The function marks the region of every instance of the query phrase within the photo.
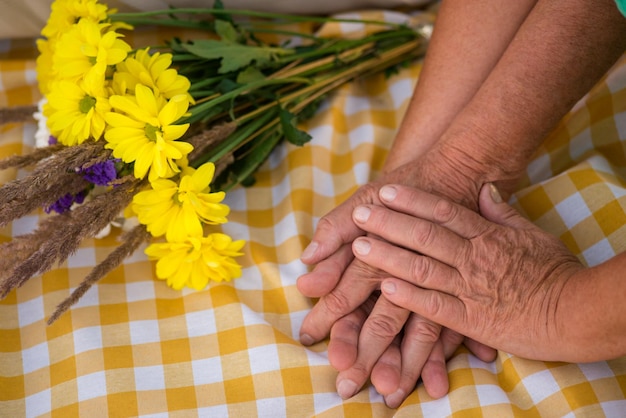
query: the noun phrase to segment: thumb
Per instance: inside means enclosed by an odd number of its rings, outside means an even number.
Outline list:
[[[505,226],[516,228],[527,228],[533,224],[523,217],[512,207],[508,203],[504,202],[496,186],[492,183],[487,183],[482,186],[479,196],[479,210],[481,215],[489,221]]]

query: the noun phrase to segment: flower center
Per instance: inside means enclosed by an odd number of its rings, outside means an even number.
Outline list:
[[[89,96],[84,96],[79,103],[79,109],[83,114],[87,114],[96,104],[97,101],[96,98]]]
[[[157,127],[150,124],[146,124],[144,130],[145,130],[145,134],[148,139],[152,141],[157,141],[157,133],[161,133],[160,129]]]
[[[180,206],[182,206],[183,202],[186,200],[186,192],[180,192],[180,191],[175,194],[174,194],[173,198],[174,202]]]
[[[191,190],[190,177],[188,176],[183,176],[180,182],[178,189],[173,198],[174,202],[180,205],[189,200],[191,194]]]

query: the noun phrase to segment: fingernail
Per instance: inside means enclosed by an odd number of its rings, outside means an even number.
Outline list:
[[[313,338],[310,335],[306,334],[301,334],[300,337],[300,341],[303,345],[308,346],[313,345],[315,342]]]
[[[345,379],[340,381],[337,385],[337,392],[343,399],[347,399],[353,396],[356,392],[358,388],[357,384],[355,382],[348,379]]]
[[[367,240],[363,239],[356,239],[353,243],[353,251],[360,255],[367,255],[370,251],[371,249],[371,245]]]
[[[381,199],[385,201],[391,202],[395,199],[397,195],[397,191],[395,187],[389,186],[385,186],[383,187],[382,187],[379,194]]]
[[[358,206],[354,211],[353,217],[359,222],[363,223],[367,221],[370,217],[371,211],[369,208],[362,206]]]
[[[494,203],[502,203],[503,201],[498,189],[497,188],[493,183],[489,183],[490,193],[490,195]]]
[[[308,259],[312,257],[315,253],[318,247],[318,243],[314,241],[312,241],[305,249],[302,254],[301,257],[303,259]]]
[[[402,389],[398,389],[397,391],[389,395],[388,395],[384,398],[386,403],[388,407],[392,408],[396,408],[400,406],[404,400],[406,396],[406,394]]]
[[[397,290],[396,284],[392,282],[390,282],[384,281],[381,286],[381,290],[385,293],[390,294],[395,294]]]

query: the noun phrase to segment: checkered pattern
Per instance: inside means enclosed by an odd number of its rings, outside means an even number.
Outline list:
[[[288,145],[278,147],[260,172],[255,187],[230,191],[226,200],[233,211],[224,232],[246,240],[243,277],[231,283],[210,285],[202,291],[174,291],[154,278],[153,266],[140,251],[92,289],[54,325],[46,327],[45,320],[93,266],[116,245],[115,236],[88,241],[64,265],[29,282],[0,302],[0,417],[142,416],[259,417],[303,416],[332,417],[464,417],[487,416],[507,417],[622,416],[626,413],[626,358],[590,364],[569,364],[528,361],[501,352],[494,363],[483,363],[461,347],[448,364],[451,394],[439,400],[430,399],[420,384],[398,410],[387,409],[380,395],[368,386],[352,399],[343,402],[334,391],[336,373],[328,362],[325,342],[307,349],[297,342],[298,328],[313,302],[299,294],[294,281],[307,270],[298,260],[319,218],[376,175],[393,138],[421,67],[417,64],[390,79],[374,77],[342,87],[304,127],[314,136],[311,143],[301,148]],[[593,266],[626,248],[626,59],[578,105],[547,140],[531,164],[525,184],[512,200],[518,209],[537,224],[560,237],[585,262]],[[16,105],[37,100],[32,61],[7,57],[0,62],[0,105]],[[32,145],[33,124],[0,126],[0,152],[5,155],[28,150]],[[39,218],[36,213],[1,230],[3,239],[32,229]]]

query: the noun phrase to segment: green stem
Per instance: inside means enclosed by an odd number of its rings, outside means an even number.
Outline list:
[[[249,83],[228,93],[219,96],[219,97],[197,105],[190,109],[192,115],[180,122],[181,123],[192,123],[202,119],[204,113],[208,111],[213,107],[230,100],[234,99],[238,96],[255,90],[270,85],[294,83],[310,84],[311,80],[306,78],[294,77],[281,79],[268,79],[255,82]]]
[[[232,180],[221,188],[223,192],[228,192],[234,187],[240,184],[246,179],[253,175],[266,160],[283,138],[277,131],[267,131],[262,137],[258,138],[257,143],[254,144],[249,154],[244,157],[239,163],[238,166],[244,168],[236,171],[236,179]]]
[[[310,51],[288,55],[280,58],[277,62],[286,63],[297,60],[303,60],[310,59],[317,56],[326,56],[330,54],[336,54],[371,43],[375,49],[376,45],[384,41],[395,40],[399,43],[403,41],[408,42],[414,39],[418,38],[418,34],[411,30],[395,30],[376,33],[366,37],[356,40],[345,40],[329,41],[330,45],[325,45]],[[389,48],[388,45],[385,49]]]
[[[212,77],[199,81],[193,83],[190,88],[190,92],[195,92],[200,89],[218,83],[226,78],[228,78],[228,75],[219,75],[221,76]]]
[[[203,155],[196,160],[191,162],[194,167],[198,167],[207,162],[211,162],[215,163],[225,156],[237,149],[253,135],[269,123],[272,119],[276,117],[276,112],[268,111],[249,123],[250,124],[240,125],[234,133],[215,147],[211,152]]]

